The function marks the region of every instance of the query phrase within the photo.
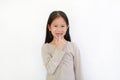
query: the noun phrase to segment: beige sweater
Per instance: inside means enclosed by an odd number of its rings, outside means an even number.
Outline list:
[[[49,80],[81,80],[80,77],[80,55],[78,47],[73,43],[68,41],[66,45],[64,46],[63,50],[60,50],[56,48],[56,47],[48,43],[44,44],[42,48],[42,56],[45,67],[46,67],[47,75],[46,79]]]

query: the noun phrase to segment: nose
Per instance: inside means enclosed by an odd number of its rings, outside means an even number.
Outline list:
[[[58,26],[60,27],[57,27],[57,31],[62,31],[62,27]]]

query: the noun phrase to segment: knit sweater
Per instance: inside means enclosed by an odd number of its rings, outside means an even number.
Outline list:
[[[42,49],[42,54],[43,62],[45,66],[47,73],[46,80],[80,80],[80,52],[77,46],[72,42],[70,42],[68,41],[67,43],[62,50],[61,50],[57,48],[53,45],[48,43],[43,44]]]

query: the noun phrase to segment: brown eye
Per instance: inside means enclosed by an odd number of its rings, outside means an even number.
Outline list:
[[[53,26],[56,27],[57,27],[57,25]]]
[[[62,26],[60,27],[64,27],[66,26]]]

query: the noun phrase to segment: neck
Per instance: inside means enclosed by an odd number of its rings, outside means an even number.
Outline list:
[[[53,38],[53,40],[49,43],[55,44],[56,41],[58,41],[58,38]],[[63,41],[66,42],[68,41],[63,38]]]

